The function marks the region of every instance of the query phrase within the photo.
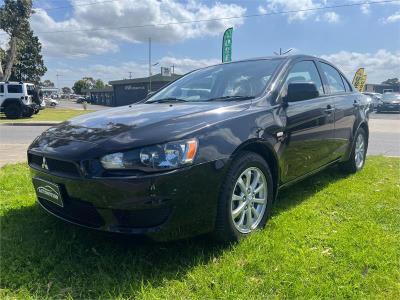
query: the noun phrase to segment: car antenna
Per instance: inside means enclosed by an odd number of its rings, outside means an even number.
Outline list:
[[[292,48],[291,48],[283,52],[282,53],[282,48],[279,48],[279,53],[275,52],[276,51],[272,52],[276,55],[280,55],[278,56],[284,55],[292,51],[294,49]]]

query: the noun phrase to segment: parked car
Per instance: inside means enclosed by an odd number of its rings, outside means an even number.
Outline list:
[[[30,83],[16,82],[0,82],[0,112],[3,112],[7,118],[12,119],[17,119],[23,117],[31,117],[35,113],[39,112],[39,106],[34,103],[33,104],[31,92],[34,90],[34,85]]]
[[[364,96],[355,89],[338,69],[323,59],[301,55],[283,57],[273,57],[226,63],[196,70],[171,83],[140,103],[93,113],[74,118],[46,131],[31,144],[28,150],[28,159],[38,200],[42,207],[53,215],[70,222],[95,229],[130,234],[145,234],[156,240],[175,239],[210,232],[221,241],[236,241],[265,225],[279,190],[337,163],[347,173],[359,172],[364,166],[368,143],[368,108],[363,101]]]
[[[45,102],[47,106],[54,107],[58,105],[60,103],[55,99],[49,98],[45,98]]]
[[[389,112],[391,111],[400,112],[400,93],[388,92],[390,93],[384,93],[380,102],[377,107],[377,112]]]
[[[369,92],[364,92],[362,93],[370,98],[370,105],[372,110],[376,110],[381,100],[382,96],[383,95],[379,93]]]
[[[79,97],[76,99],[76,103],[80,104],[81,103],[85,102],[89,103],[88,99],[85,97]]]

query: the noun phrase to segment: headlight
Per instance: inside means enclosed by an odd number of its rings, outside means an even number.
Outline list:
[[[198,143],[197,139],[183,140],[185,141],[172,142],[161,145],[150,146],[125,152],[120,152],[107,155],[101,158],[101,164],[106,169],[113,169],[117,170],[126,169],[133,170],[131,169],[142,170],[162,170],[173,169],[192,164],[196,154],[197,153]]]

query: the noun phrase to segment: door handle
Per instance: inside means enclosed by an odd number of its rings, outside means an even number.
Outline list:
[[[330,106],[332,105],[327,105],[327,108],[323,111],[327,114],[330,114],[334,111],[334,107]]]

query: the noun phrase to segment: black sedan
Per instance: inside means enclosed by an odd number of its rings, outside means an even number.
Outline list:
[[[264,226],[271,212],[271,207],[280,189],[290,185],[333,164],[338,164],[347,172],[357,172],[363,168],[368,144],[368,116],[364,96],[355,90],[343,74],[327,61],[309,56],[272,57],[227,63],[196,70],[180,78],[140,103],[93,113],[74,118],[48,130],[35,140],[28,150],[28,159],[39,204],[48,212],[69,222],[96,229],[129,234],[145,234],[157,240],[168,240],[212,232],[219,240],[235,241]]]

